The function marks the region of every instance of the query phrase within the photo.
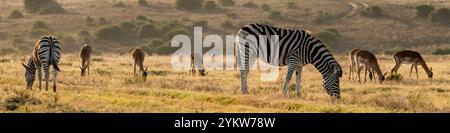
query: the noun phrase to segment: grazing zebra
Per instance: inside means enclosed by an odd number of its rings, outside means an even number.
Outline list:
[[[37,42],[29,59],[27,63],[27,64],[22,63],[22,64],[26,71],[25,72],[25,76],[27,84],[27,89],[31,90],[35,79],[35,73],[37,68],[38,74],[39,86],[39,90],[41,90],[41,80],[42,82],[41,68],[43,68],[45,74],[46,84],[46,91],[48,91],[49,72],[50,66],[53,66],[53,91],[56,92],[56,81],[57,71],[59,71],[58,63],[59,63],[61,51],[60,43],[57,39],[57,38],[50,36],[44,36]]]
[[[327,93],[331,96],[338,99],[340,98],[339,83],[339,79],[342,75],[342,71],[340,66],[323,43],[310,32],[303,30],[285,29],[262,24],[255,23],[247,25],[239,30],[238,34],[237,43],[239,48],[238,57],[240,68],[241,90],[244,94],[248,94],[247,85],[247,77],[249,70],[249,65],[253,64],[255,60],[248,60],[252,57],[258,57],[265,62],[277,66],[288,66],[288,71],[286,77],[286,79],[282,93],[285,97],[288,88],[288,84],[294,71],[297,76],[296,91],[297,95],[301,97],[300,90],[301,73],[303,65],[313,64],[319,71],[322,75],[324,80],[324,87]],[[260,37],[260,35],[273,36],[278,36],[279,38],[278,44],[272,42]],[[276,58],[271,58],[271,53],[276,56],[279,55],[278,62]],[[267,41],[267,43],[260,43],[260,41]],[[278,47],[278,50],[271,46]],[[251,37],[256,38],[256,42]],[[260,49],[261,51],[255,50]]]
[[[134,63],[134,74],[136,74],[136,65],[140,66],[139,67],[139,71],[140,70],[143,77],[146,78],[147,76],[147,67],[144,67],[143,63],[144,63],[145,58],[145,54],[143,50],[139,48],[137,48],[133,50],[131,56]]]
[[[92,50],[91,46],[90,46],[86,44],[81,48],[80,53],[81,66],[79,66],[79,67],[81,71],[81,76],[85,76],[86,70],[87,70],[89,76],[89,72],[91,60],[92,54]]]

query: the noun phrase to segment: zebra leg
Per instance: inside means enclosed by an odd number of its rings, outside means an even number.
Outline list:
[[[289,86],[289,82],[292,76],[293,72],[298,68],[295,67],[299,67],[297,65],[297,61],[292,58],[289,61],[288,70],[285,81],[284,87],[282,92],[283,96],[286,96],[286,92],[287,92]]]
[[[53,92],[56,92],[56,84],[57,74],[57,70],[53,69]]]
[[[302,67],[300,64],[297,68],[296,73],[296,93],[298,97],[301,97],[301,77]]]
[[[42,82],[41,84],[42,78],[42,65],[37,65],[38,77],[39,90],[41,90],[42,86]]]
[[[48,87],[49,77],[49,70],[47,66],[47,70],[45,66],[44,65],[44,69],[46,84],[46,91],[48,91]]]
[[[411,78],[411,75],[413,70],[414,64],[411,65],[410,73],[409,77]]]

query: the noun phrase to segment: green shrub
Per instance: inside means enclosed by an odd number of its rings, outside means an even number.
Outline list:
[[[250,8],[258,8],[258,5],[255,3],[251,1],[246,3],[245,4],[244,2],[243,7]]]
[[[268,17],[270,19],[282,19],[283,18],[280,11],[271,11]]]
[[[156,47],[163,46],[164,45],[164,41],[160,39],[155,39],[150,42],[151,46]]]
[[[262,9],[265,11],[270,11],[271,9],[270,5],[269,5],[265,3],[261,6],[261,10]]]
[[[340,33],[339,32],[336,28],[329,28],[324,31],[328,31],[334,33],[337,37],[341,37]]]
[[[160,34],[166,36],[167,36],[168,32],[169,32],[174,29],[186,29],[186,27],[177,21],[171,21],[173,22],[166,23],[162,25],[161,24],[160,30]]]
[[[233,6],[235,5],[235,2],[232,0],[217,0],[218,3],[224,7]]]
[[[202,20],[198,21],[197,21],[193,23],[193,27],[202,27],[203,31],[208,31],[208,21]]]
[[[178,10],[192,11],[197,10],[201,10],[204,2],[204,0],[176,0],[175,4],[175,8]]]
[[[326,23],[332,20],[333,19],[333,15],[332,17],[328,12],[320,11],[318,15],[315,17],[314,22],[318,24],[321,24]]]
[[[149,6],[148,2],[145,0],[139,0],[138,3],[140,6]]]
[[[397,73],[388,73],[385,78],[385,80],[394,80],[399,81],[403,79],[403,76],[401,74]]]
[[[231,21],[227,20],[221,24],[222,28],[227,29],[233,29],[234,27]]]
[[[384,49],[384,54],[388,55],[392,55],[396,52],[403,50],[404,49],[397,47],[393,47],[395,48],[389,48],[385,50]]]
[[[80,31],[77,35],[82,38],[91,37],[91,33],[90,35],[89,31],[83,30],[84,31]]]
[[[439,48],[437,49],[431,54],[436,55],[449,55],[450,53],[450,48]]]
[[[9,15],[8,19],[13,19],[22,18],[25,16],[22,14],[23,13],[18,10],[17,9],[13,10],[13,12]]]
[[[155,38],[155,37],[159,37],[159,32],[157,28],[154,24],[148,23],[143,25],[142,25],[138,28],[137,37],[144,39]]]
[[[107,18],[101,17],[99,19],[99,23],[100,25],[104,25],[108,24],[107,20],[105,19]]]
[[[227,17],[234,19],[238,19],[240,17],[235,13],[229,13],[228,12]]]
[[[297,9],[298,7],[296,3],[291,1],[292,2],[287,2],[286,4],[287,8],[292,9]]]
[[[54,0],[24,0],[25,9],[32,13],[49,14],[58,13],[62,13],[66,12],[64,10],[59,3]]]
[[[86,18],[86,23],[89,27],[90,26],[94,25],[94,19],[92,17],[88,16]]]
[[[219,9],[216,3],[214,2],[216,1],[206,1],[204,4],[204,9],[207,10],[211,10],[209,11],[214,10],[218,10]]]
[[[124,38],[131,39],[135,38],[137,33],[136,34],[135,28],[136,30],[136,25],[132,22],[125,21],[125,22],[120,23],[119,25],[121,28],[123,32],[124,36]]]
[[[431,14],[431,21],[434,22],[447,25],[450,25],[450,9],[446,8],[442,8],[440,9],[435,13]]]
[[[336,41],[340,36],[339,31],[338,33],[337,29],[327,29],[323,31],[318,33],[317,36],[326,43],[330,43]]]
[[[33,29],[48,29],[47,25],[42,21],[38,20],[39,21],[35,21],[33,25]]]
[[[362,16],[374,18],[383,16],[383,12],[381,8],[378,6],[372,6],[368,8],[367,8],[360,13]]]
[[[430,5],[420,5],[416,7],[417,12],[416,13],[418,17],[423,18],[428,18],[430,14],[434,9],[434,6]]]
[[[121,40],[122,35],[123,37],[123,32],[121,28],[120,27],[116,25],[111,25],[113,26],[105,26],[101,27],[97,30],[96,37],[99,39],[107,41],[117,41]]]
[[[12,44],[15,45],[24,44],[25,42],[24,38],[21,36],[16,35],[12,37]]]
[[[137,21],[148,21],[148,18],[146,16],[142,15],[138,15],[136,18]]]
[[[165,37],[165,40],[171,40],[174,36],[179,35],[185,35],[190,36],[190,32],[188,30],[184,29],[174,29],[170,31],[169,31]]]
[[[37,37],[41,37],[47,35],[48,35],[51,33],[45,29],[32,29],[29,33],[30,37],[37,38]]]

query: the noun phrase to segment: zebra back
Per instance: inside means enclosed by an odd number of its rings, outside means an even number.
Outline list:
[[[38,53],[37,53],[40,60],[44,68],[44,70],[48,70],[49,65],[53,65],[54,69],[58,71],[60,71],[58,64],[59,63],[61,50],[60,43],[55,37],[51,36],[43,36],[39,41]]]

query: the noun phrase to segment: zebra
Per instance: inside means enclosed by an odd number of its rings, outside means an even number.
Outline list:
[[[339,79],[342,75],[342,69],[336,60],[332,55],[323,42],[322,42],[310,32],[305,30],[285,29],[264,24],[254,23],[245,26],[239,30],[236,40],[236,44],[239,50],[238,55],[240,74],[241,90],[243,94],[248,94],[247,85],[247,77],[249,70],[249,65],[253,64],[256,60],[251,60],[251,57],[259,57],[264,62],[277,66],[288,66],[288,69],[284,86],[282,93],[285,97],[288,88],[288,84],[293,73],[296,72],[296,92],[298,96],[301,96],[300,89],[301,73],[303,65],[312,64],[322,74],[324,81],[324,87],[327,93],[333,98],[340,99],[339,83]],[[278,36],[279,38],[278,43],[274,43],[270,41],[264,44],[259,41],[267,41],[260,37],[265,36]],[[274,58],[270,55],[271,53],[280,56]],[[250,37],[254,37],[255,41]],[[261,49],[259,51],[255,49]]]
[[[53,66],[53,92],[56,92],[56,83],[57,71],[60,71],[58,65],[60,58],[61,51],[60,42],[54,37],[49,35],[41,38],[36,44],[28,60],[27,64],[22,63],[22,64],[25,69],[25,77],[27,85],[27,89],[31,90],[35,79],[35,74],[36,70],[38,71],[39,89],[40,91],[41,89],[41,84],[42,78],[41,69],[43,68],[45,74],[46,86],[46,91],[48,91],[49,72],[50,66]]]

